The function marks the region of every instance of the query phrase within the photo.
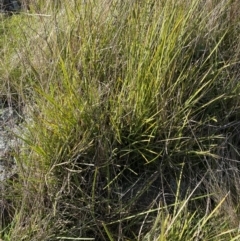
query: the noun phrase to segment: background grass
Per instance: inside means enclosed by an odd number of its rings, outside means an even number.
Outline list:
[[[20,127],[22,133],[15,134],[22,141],[14,155],[18,169],[17,177],[6,181],[7,194],[1,196],[9,208],[3,207],[1,239],[9,240],[237,240],[239,221],[239,88],[240,26],[238,1],[181,1],[87,1],[61,1],[61,5],[38,0],[31,2],[29,11],[9,17],[2,17],[0,31],[1,60],[0,65],[1,99],[16,107],[22,119]]]

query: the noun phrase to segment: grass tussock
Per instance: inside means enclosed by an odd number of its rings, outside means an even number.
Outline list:
[[[1,16],[0,31],[0,63],[1,101],[15,107],[21,117],[20,130],[15,134],[22,144],[13,152],[18,171],[14,178],[5,181],[6,190],[1,198],[7,205],[1,205],[1,229],[0,236],[4,241],[13,240],[192,240],[239,240],[239,140],[240,111],[239,86],[240,33],[239,2],[233,0],[209,1],[117,1],[113,0],[85,1],[70,0],[55,4],[39,0],[30,2],[29,10],[10,17]]]

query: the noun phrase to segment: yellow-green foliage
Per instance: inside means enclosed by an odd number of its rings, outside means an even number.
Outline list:
[[[239,238],[238,230],[239,172],[239,136],[238,132],[239,116],[239,79],[240,35],[239,2],[234,0],[208,1],[158,0],[134,1],[101,0],[93,1],[63,0],[57,4],[40,0],[31,2],[30,11],[13,16],[1,18],[0,35],[0,67],[1,99],[5,99],[9,104],[20,107],[25,120],[22,124],[24,133],[17,135],[24,143],[15,156],[19,171],[17,180],[7,184],[11,191],[8,200],[15,210],[11,216],[6,214],[8,221],[0,235],[3,240],[94,240],[223,240],[235,240]]]

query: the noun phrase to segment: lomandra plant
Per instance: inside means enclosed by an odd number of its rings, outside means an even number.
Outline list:
[[[1,234],[5,240],[196,240],[217,240],[226,238],[234,240],[238,238],[236,221],[231,222],[226,214],[230,212],[237,216],[237,180],[221,184],[231,172],[233,164],[236,172],[238,165],[238,138],[233,134],[230,139],[228,134],[235,130],[238,122],[239,99],[238,70],[239,46],[237,41],[239,21],[237,15],[233,15],[233,8],[237,9],[238,3],[224,0],[219,2],[189,1],[73,1],[62,1],[58,6],[39,2],[32,6],[27,14],[21,14],[3,22],[3,26],[9,26],[4,36],[11,36],[11,41],[4,45],[8,51],[1,59],[2,90],[9,95],[14,93],[26,120],[22,124],[22,134],[16,134],[25,144],[15,156],[19,170],[18,179],[8,184],[12,189],[10,197],[15,212]],[[231,203],[227,211],[223,203]],[[232,47],[236,50],[230,54]],[[219,228],[218,233],[214,226]]]

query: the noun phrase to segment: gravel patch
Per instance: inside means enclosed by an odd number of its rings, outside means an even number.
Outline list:
[[[15,173],[16,169],[16,164],[14,159],[13,152],[17,147],[19,144],[16,137],[14,133],[17,129],[19,121],[19,117],[13,107],[5,106],[2,103],[0,106],[0,182],[10,177]]]

